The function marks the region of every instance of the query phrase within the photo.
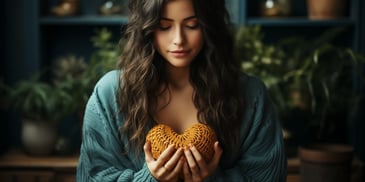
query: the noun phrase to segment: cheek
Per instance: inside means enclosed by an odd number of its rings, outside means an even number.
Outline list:
[[[160,34],[156,33],[154,36],[153,42],[154,44],[154,48],[156,52],[155,53],[160,55],[162,57],[167,60],[168,43],[168,42],[167,38],[168,39],[166,35],[161,35],[161,32]]]
[[[201,32],[197,32],[194,36],[192,36],[190,41],[191,41],[194,46],[195,47],[200,50],[202,47],[204,43],[204,41],[203,34]]]
[[[164,37],[160,35],[162,34],[158,33],[154,33],[153,41],[155,49],[161,54],[161,49],[163,48],[164,42],[162,42],[167,40],[163,40],[165,39],[161,37]]]

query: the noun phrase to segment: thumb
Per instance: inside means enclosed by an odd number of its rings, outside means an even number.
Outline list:
[[[154,161],[154,159],[152,155],[151,148],[151,143],[148,141],[147,141],[144,146],[143,148],[144,148],[145,155],[145,159],[147,163],[153,161]]]
[[[212,163],[215,165],[218,165],[220,158],[223,152],[220,146],[219,147],[219,143],[217,140],[214,144],[214,154],[213,158],[211,162]]]

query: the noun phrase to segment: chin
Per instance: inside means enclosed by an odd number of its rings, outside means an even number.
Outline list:
[[[193,59],[189,58],[169,58],[165,60],[172,66],[177,67],[189,67]]]
[[[172,66],[175,67],[183,68],[184,67],[189,67],[192,61],[191,59],[170,59],[166,61]]]

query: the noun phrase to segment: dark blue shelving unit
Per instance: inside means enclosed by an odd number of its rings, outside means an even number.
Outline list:
[[[41,26],[48,25],[54,25],[67,26],[71,25],[75,26],[94,25],[99,26],[106,25],[115,26],[113,25],[120,26],[126,23],[127,23],[128,19],[126,16],[102,16],[90,15],[88,16],[67,17],[66,18],[62,17],[41,17],[39,21],[39,22]]]
[[[272,18],[266,18],[254,17],[252,18],[248,18],[246,24],[249,25],[271,26],[284,26],[293,27],[297,26],[304,27],[302,26],[311,27],[315,27],[336,26],[351,26],[355,25],[355,21],[347,18],[330,20],[311,20],[305,17],[301,18],[300,17],[296,18],[276,18],[278,19]]]
[[[75,50],[80,49],[79,53],[86,58],[92,49],[88,40],[96,28],[107,27],[118,33],[123,25],[128,21],[127,16],[102,16],[97,12],[98,0],[81,1],[80,13],[72,17],[56,17],[51,15],[49,10],[56,4],[55,0],[48,1],[42,0],[26,1],[26,5],[32,9],[27,11],[26,20],[31,28],[25,37],[31,37],[33,45],[29,45],[29,59],[33,62],[37,62],[40,68],[46,64],[48,64],[57,57],[61,56],[64,54],[71,53]],[[226,3],[230,13],[232,22],[237,25],[243,25],[247,26],[258,25],[262,27],[262,30],[275,40],[285,36],[298,34],[306,36],[312,36],[317,35],[329,28],[341,26],[349,28],[345,36],[347,46],[354,48],[356,50],[361,50],[365,43],[360,41],[364,27],[363,23],[360,18],[360,0],[350,0],[349,10],[346,17],[339,19],[314,21],[307,18],[306,11],[305,0],[300,0],[292,1],[294,13],[290,17],[276,18],[264,18],[259,16],[258,11],[258,0],[227,0]],[[69,41],[67,37],[77,40]],[[125,0],[120,1],[125,2]],[[78,54],[78,52],[73,53]]]
[[[5,22],[2,28],[7,27],[1,32],[6,34],[1,37],[1,40],[6,42],[1,44],[6,49],[1,52],[5,55],[1,63],[1,70],[7,71],[2,74],[6,82],[15,82],[18,80],[28,78],[30,74],[40,70],[47,66],[51,65],[56,58],[69,54],[73,54],[87,58],[89,57],[93,50],[92,44],[89,39],[94,35],[96,29],[106,27],[115,33],[115,39],[119,38],[123,26],[128,20],[126,16],[102,16],[98,14],[97,9],[100,0],[80,0],[81,11],[73,17],[55,17],[50,14],[50,8],[56,4],[59,0],[13,0],[11,1],[1,1],[2,18]],[[227,0],[227,6],[234,24],[247,26],[256,25],[261,26],[264,33],[275,40],[291,35],[317,36],[328,29],[334,27],[346,27],[347,31],[342,35],[343,44],[365,54],[365,1],[361,0],[349,0],[348,12],[346,17],[338,19],[316,21],[308,19],[306,13],[305,0],[292,0],[294,14],[288,17],[276,18],[263,18],[258,15],[258,0]],[[363,85],[358,88],[364,90]]]
[[[97,0],[80,0],[80,12],[76,15],[72,17],[56,17],[51,15],[50,9],[60,1],[56,0],[34,0],[30,1],[16,0],[3,2],[2,7],[6,22],[13,18],[13,22],[6,24],[7,29],[6,33],[10,35],[2,38],[8,43],[6,56],[13,60],[5,62],[7,69],[5,76],[9,80],[13,81],[27,77],[32,73],[51,63],[55,58],[63,55],[69,53],[81,54],[87,56],[92,51],[89,39],[97,28],[106,27],[116,32],[118,37],[122,27],[128,20],[126,16],[101,16],[98,12],[98,7],[101,1]],[[348,10],[345,17],[339,19],[314,21],[307,18],[306,0],[296,0],[291,2],[293,13],[289,17],[275,18],[264,18],[259,16],[258,3],[261,1],[253,0],[227,0],[226,3],[231,15],[232,23],[239,25],[257,25],[261,26],[264,33],[275,39],[279,39],[288,35],[293,35],[298,34],[308,36],[318,35],[327,29],[334,27],[345,27],[349,30],[343,36],[344,43],[348,46],[359,52],[365,53],[365,12],[360,10],[365,9],[365,3],[361,0],[349,0]],[[11,9],[14,7],[20,7],[17,9]],[[121,2],[126,2],[126,0],[121,0]],[[18,74],[15,70],[20,70]]]

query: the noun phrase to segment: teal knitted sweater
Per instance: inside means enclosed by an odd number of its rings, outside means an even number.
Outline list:
[[[96,85],[92,94],[89,99],[85,111],[82,134],[82,142],[77,170],[77,182],[88,182],[92,181],[103,182],[116,181],[120,182],[125,181],[147,182],[152,181],[156,181],[150,173],[143,156],[137,156],[132,152],[126,154],[122,152],[128,141],[127,138],[120,140],[119,128],[124,121],[123,116],[118,113],[116,97],[120,71],[111,71],[101,78]],[[287,161],[284,149],[280,124],[271,102],[268,96],[263,82],[256,78],[246,75],[242,75],[242,84],[244,84],[245,110],[242,111],[244,116],[240,130],[239,143],[235,151],[228,153],[224,152],[221,158],[221,164],[213,175],[205,181],[244,182],[277,182],[286,180]]]

